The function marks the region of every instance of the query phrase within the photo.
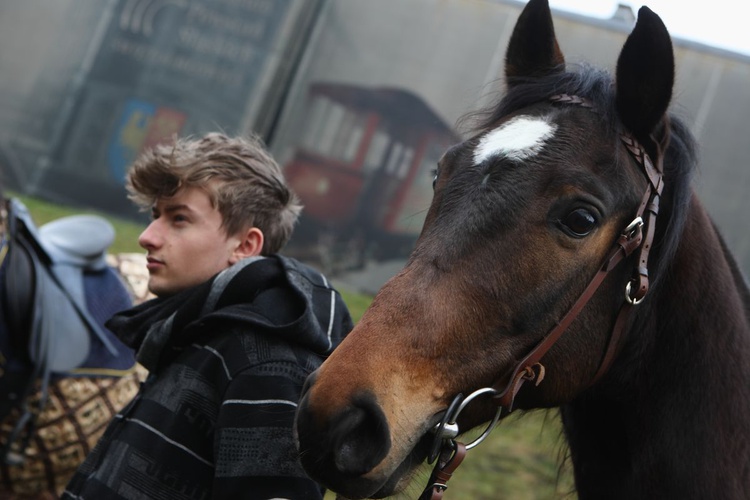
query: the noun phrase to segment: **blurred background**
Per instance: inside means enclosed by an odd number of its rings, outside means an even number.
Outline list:
[[[17,193],[63,205],[97,210],[138,222],[146,221],[126,199],[122,178],[129,164],[141,151],[174,135],[197,135],[216,130],[235,135],[254,130],[264,138],[305,206],[303,220],[286,252],[318,266],[358,291],[373,293],[402,266],[419,232],[432,195],[430,171],[446,147],[462,138],[454,124],[464,113],[487,105],[501,88],[504,50],[523,2],[502,0],[135,0],[1,0],[0,5],[0,169],[5,186]],[[745,271],[750,270],[750,232],[744,219],[750,211],[747,120],[750,115],[750,55],[675,36],[677,81],[673,111],[689,123],[701,146],[701,168],[695,185]],[[624,40],[634,24],[635,12],[629,5],[612,3],[609,11],[594,17],[558,8],[554,13],[558,38],[569,63],[585,61],[612,68]]]
[[[492,103],[502,88],[503,60],[510,33],[525,1],[497,0],[0,0],[0,176],[3,186],[28,204],[37,224],[82,211],[103,213],[115,224],[117,235],[112,253],[138,251],[136,239],[148,219],[127,201],[123,184],[126,169],[141,151],[175,135],[197,135],[216,130],[232,135],[255,131],[263,137],[305,206],[304,216],[286,252],[322,269],[335,279],[356,321],[381,285],[402,267],[419,232],[432,197],[432,169],[445,148],[463,138],[455,124],[462,115]],[[653,0],[652,9],[661,15],[675,39],[677,78],[672,110],[690,125],[700,144],[702,162],[694,184],[746,273],[750,271],[750,235],[745,218],[750,212],[750,143],[746,121],[750,116],[750,46],[745,19],[719,7],[721,0],[708,4]],[[557,412],[538,411],[519,419],[513,415],[472,453],[451,484],[450,498],[494,499],[500,497],[519,499],[575,498]],[[587,61],[612,69],[622,44],[634,23],[638,4],[628,0],[551,0],[558,38],[569,63]],[[426,469],[403,498],[416,497],[430,472]]]

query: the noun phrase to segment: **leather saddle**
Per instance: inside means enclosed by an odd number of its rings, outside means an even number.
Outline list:
[[[26,430],[26,442],[33,431],[35,415],[42,411],[47,400],[47,388],[52,374],[63,374],[80,366],[89,355],[93,338],[96,337],[113,357],[118,356],[118,349],[99,321],[95,320],[89,312],[84,291],[84,273],[106,269],[106,252],[114,238],[114,229],[106,219],[92,215],[78,215],[61,218],[37,228],[25,206],[19,200],[9,199],[5,208],[7,252],[3,263],[0,278],[3,319],[10,334],[15,351],[21,353],[24,369],[11,374],[7,371],[0,380],[0,384],[5,401],[0,404],[0,420],[14,407],[21,409],[21,416],[0,455],[8,463],[17,463],[23,460],[22,454],[11,451],[11,445]],[[37,381],[41,381],[41,396],[37,412],[30,410],[27,399],[35,388]]]
[[[60,218],[37,229],[26,207],[18,200],[10,199],[8,209],[8,251],[4,291],[6,320],[11,331],[27,333],[20,338],[28,341],[29,355],[34,363],[40,363],[50,372],[66,372],[80,365],[89,353],[91,334],[96,335],[113,355],[117,355],[117,349],[88,312],[83,289],[83,272],[106,268],[106,251],[114,239],[114,229],[105,219],[92,215],[78,215]]]

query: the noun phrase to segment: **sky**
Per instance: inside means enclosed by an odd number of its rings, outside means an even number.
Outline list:
[[[644,4],[661,17],[672,36],[691,40],[750,55],[750,29],[746,12],[745,0],[713,0],[709,2],[692,2],[685,0],[643,0],[637,1],[625,0],[550,0],[550,5],[553,9],[566,10],[595,17],[610,18],[619,4],[630,5],[635,13]]]

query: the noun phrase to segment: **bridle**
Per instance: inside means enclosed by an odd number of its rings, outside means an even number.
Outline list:
[[[666,146],[653,140],[657,158],[653,162],[641,144],[630,133],[621,133],[620,140],[648,179],[648,184],[634,218],[622,231],[597,272],[574,304],[541,341],[504,376],[491,386],[474,391],[465,398],[460,394],[456,396],[440,422],[434,429],[435,436],[428,459],[429,464],[437,460],[429,483],[419,500],[439,500],[447,488],[446,483],[465,456],[466,452],[485,439],[501,418],[512,411],[514,399],[525,382],[531,382],[538,386],[545,377],[545,369],[540,360],[555,344],[593,296],[609,272],[634,252],[639,249],[638,264],[632,279],[627,282],[624,301],[620,308],[602,358],[590,385],[594,385],[607,372],[619,348],[623,330],[632,309],[643,301],[649,288],[648,263],[655,233],[656,219],[663,187],[663,150]],[[494,417],[480,436],[467,445],[454,441],[460,432],[456,423],[459,414],[472,400],[488,394],[498,407]],[[557,94],[548,99],[554,103],[579,106],[595,110],[591,101],[585,98],[564,94]]]

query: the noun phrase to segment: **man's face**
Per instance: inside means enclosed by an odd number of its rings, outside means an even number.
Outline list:
[[[147,265],[150,276],[148,286],[150,291],[158,296],[171,295],[190,287],[204,282],[236,261],[232,254],[240,243],[239,238],[226,235],[222,226],[222,217],[217,208],[213,207],[206,192],[197,188],[189,187],[181,189],[172,197],[158,200],[152,210],[152,221],[139,238],[139,245],[147,250]]]

